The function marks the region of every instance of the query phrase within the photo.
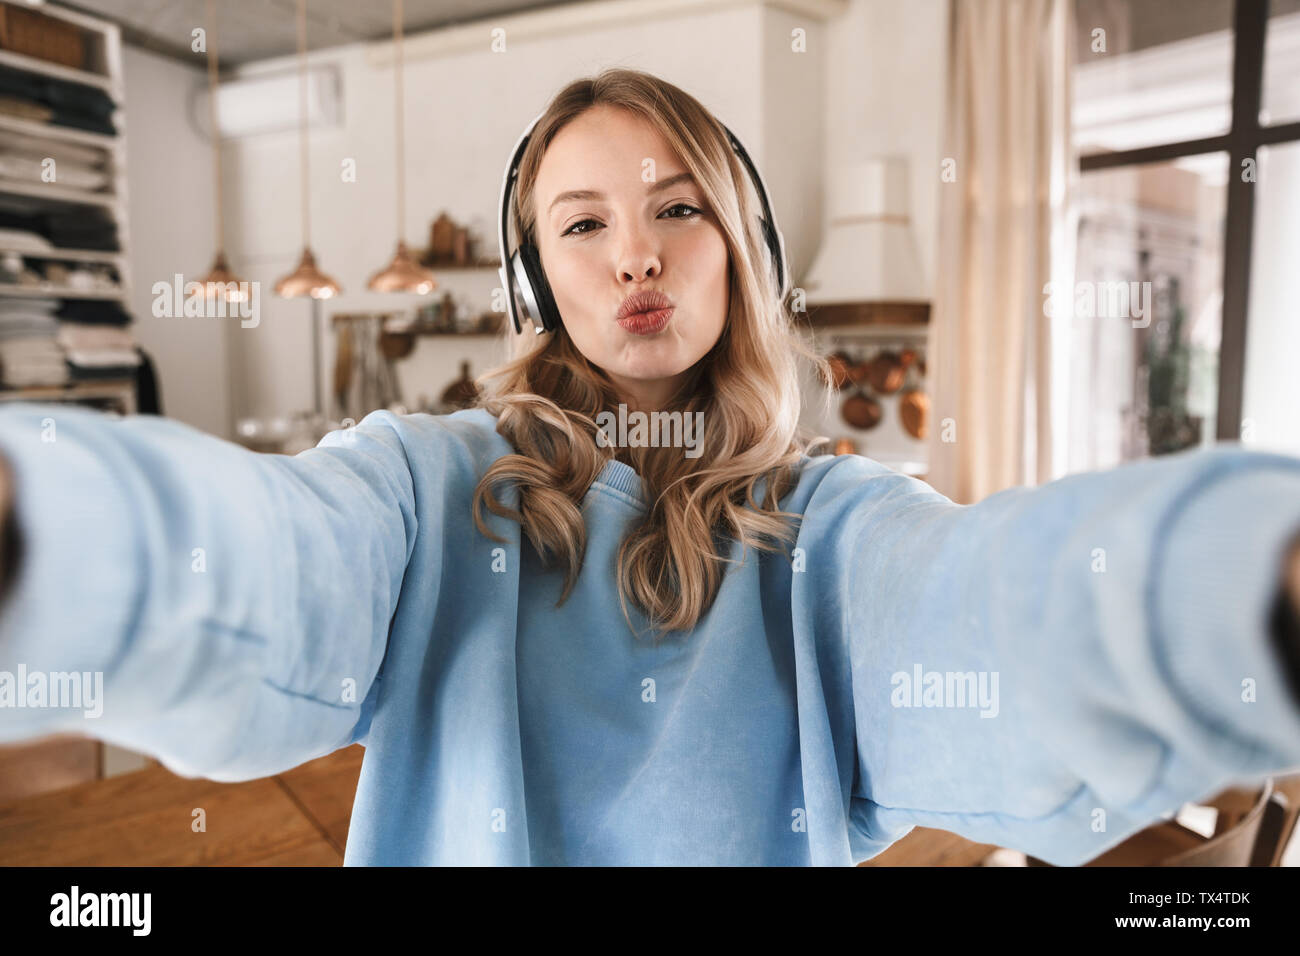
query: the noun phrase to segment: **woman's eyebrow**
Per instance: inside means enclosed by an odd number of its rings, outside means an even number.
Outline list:
[[[565,202],[580,201],[599,201],[606,198],[604,193],[593,190],[568,190],[557,195],[548,208],[548,214],[558,205]],[[683,182],[695,183],[692,174],[688,172],[682,172],[650,184],[646,192],[650,195]]]

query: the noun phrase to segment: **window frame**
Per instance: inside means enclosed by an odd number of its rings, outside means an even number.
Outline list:
[[[1260,121],[1263,87],[1266,32],[1268,27],[1270,0],[1234,0],[1231,126],[1225,134],[1114,152],[1081,154],[1079,158],[1080,173],[1157,163],[1203,153],[1226,152],[1229,158],[1223,252],[1223,298],[1218,373],[1216,439],[1226,441],[1240,441],[1244,395],[1246,344],[1256,182],[1247,180],[1240,174],[1247,159],[1257,168],[1257,152],[1260,147],[1300,140],[1300,121],[1264,126]]]

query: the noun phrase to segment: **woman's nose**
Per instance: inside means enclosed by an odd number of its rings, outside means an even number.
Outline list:
[[[618,259],[618,270],[621,281],[638,281],[644,278],[658,275],[662,267],[658,251],[650,238],[645,234],[640,232],[628,236],[620,251]]]

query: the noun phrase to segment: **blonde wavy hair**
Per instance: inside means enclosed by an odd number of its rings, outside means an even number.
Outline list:
[[[779,511],[777,502],[798,482],[797,464],[825,436],[807,436],[799,425],[801,402],[798,356],[806,357],[816,370],[827,410],[830,406],[829,369],[825,357],[799,333],[776,288],[774,269],[757,221],[760,202],[719,121],[692,96],[658,77],[635,70],[611,69],[566,85],[539,119],[522,157],[512,207],[518,234],[535,241],[534,185],[546,147],[565,125],[598,103],[621,108],[646,120],[663,136],[699,185],[721,225],[729,253],[729,310],[719,341],[690,370],[684,384],[661,412],[704,413],[700,456],[688,459],[679,448],[630,447],[623,453],[641,479],[649,510],[621,542],[616,569],[620,602],[629,630],[628,599],[645,615],[655,633],[692,630],[718,594],[732,541],[760,550],[781,551],[797,537],[791,523],[803,515]],[[483,522],[482,507],[519,523],[546,568],[561,562],[566,575],[556,608],[566,600],[582,569],[587,535],[579,504],[615,450],[597,443],[597,415],[616,411],[621,399],[604,371],[581,355],[562,324],[554,332],[516,334],[507,321],[508,362],[475,378],[482,397],[476,404],[498,417],[497,430],[516,450],[492,463],[474,491],[473,516],[477,528],[492,540],[501,541]],[[496,488],[514,482],[521,496],[518,512],[505,506],[495,496]],[[762,503],[753,500],[758,479],[768,479]]]

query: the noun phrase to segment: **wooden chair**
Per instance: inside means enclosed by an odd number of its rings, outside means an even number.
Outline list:
[[[1197,866],[1220,867],[1251,866],[1279,866],[1300,814],[1300,774],[1266,779],[1259,790],[1228,789],[1206,803],[1218,811],[1214,835],[1208,838],[1174,820],[1162,821],[1138,832],[1083,866]],[[1029,866],[1051,866],[1035,857],[1027,857]]]
[[[859,863],[859,867],[963,867],[979,865],[980,861],[998,848],[993,845],[979,844],[947,831],[919,826],[876,856]]]

